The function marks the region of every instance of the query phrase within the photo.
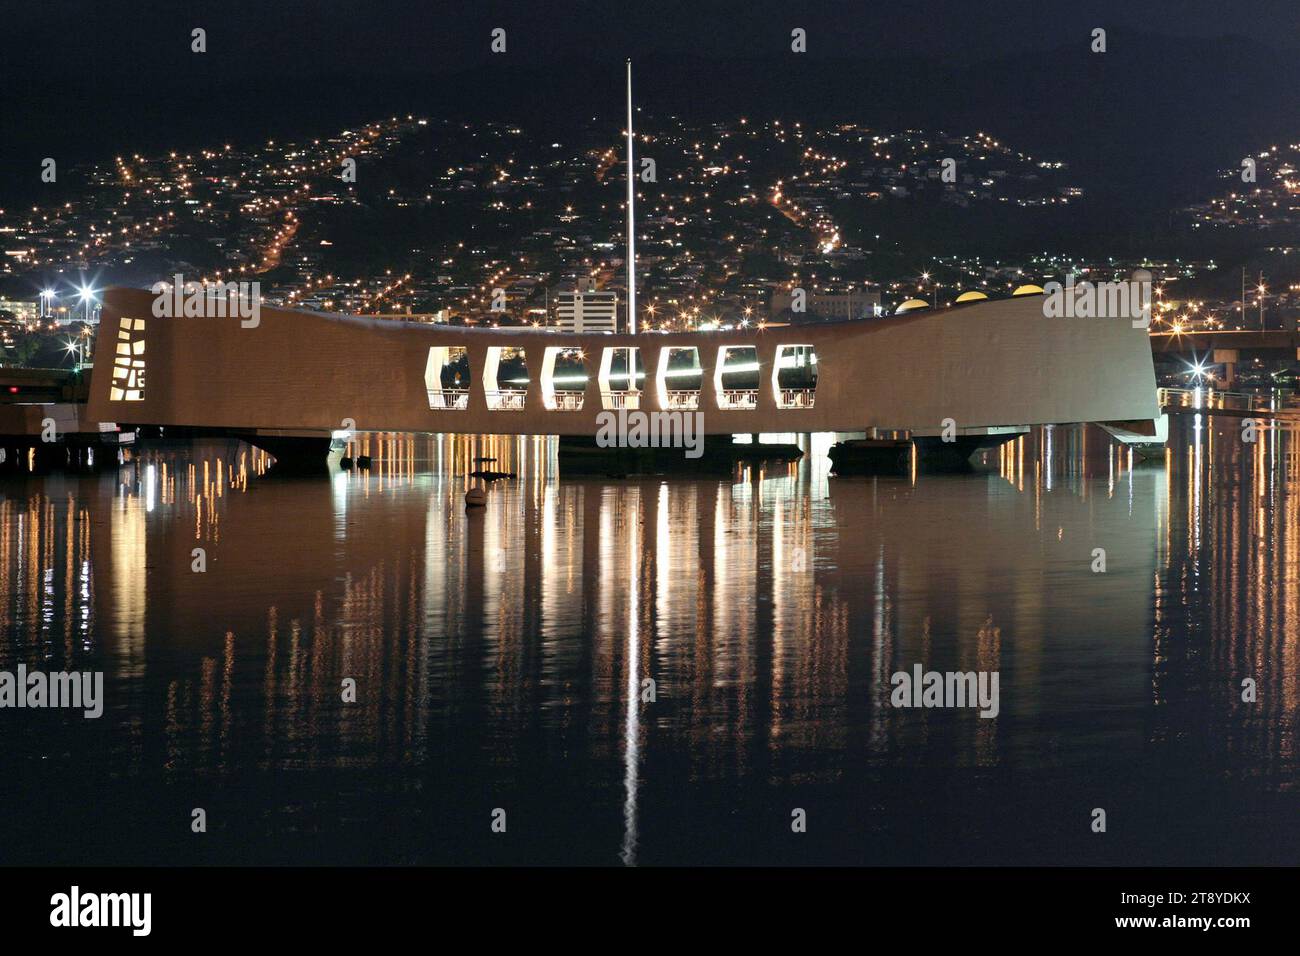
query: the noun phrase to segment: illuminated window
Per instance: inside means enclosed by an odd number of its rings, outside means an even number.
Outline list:
[[[110,392],[110,401],[140,401],[144,399],[145,376],[145,340],[144,336],[145,320],[122,317],[120,321]]]
[[[524,350],[511,347],[490,347],[487,351],[487,359],[484,372],[484,393],[488,409],[495,411],[525,411],[528,380],[528,370]]]
[[[719,348],[717,364],[715,368],[715,385],[719,410],[751,410],[757,407],[759,373],[757,349],[753,346],[724,347]]]
[[[609,410],[621,408],[632,409],[639,408],[640,392],[639,383],[644,376],[639,349],[626,347],[606,347],[602,351],[598,380],[603,408]]]
[[[815,349],[810,345],[782,345],[778,348],[772,380],[778,407],[784,409],[813,408],[817,382],[817,360]]]
[[[582,350],[578,348],[546,347],[544,354],[541,376],[541,390],[544,408],[555,411],[577,411],[583,408],[588,377]]]
[[[463,410],[467,408],[471,381],[470,364],[466,348],[457,346],[439,346],[429,348],[425,377],[430,410]]]
[[[667,347],[660,352],[660,361],[655,380],[661,408],[692,410],[699,407],[702,379],[698,347]]]

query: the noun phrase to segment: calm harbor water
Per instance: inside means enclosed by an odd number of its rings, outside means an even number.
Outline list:
[[[0,710],[0,863],[584,863],[1139,864],[1294,863],[1300,856],[1300,450],[1295,432],[1269,431],[1243,445],[1236,419],[1178,420],[1164,461],[1136,461],[1092,428],[1031,432],[967,474],[832,479],[825,453],[831,436],[799,437],[811,453],[798,465],[739,470],[729,478],[565,479],[548,439],[365,436],[373,469],[312,479],[268,476],[266,456],[235,442],[200,442],[143,448],[117,470],[0,478],[0,669],[103,670],[106,701],[102,719],[54,710]],[[891,708],[889,675],[919,663],[927,669],[998,671],[1001,713],[986,721],[973,710]],[[486,510],[465,512],[465,475],[482,454],[521,477],[494,486]],[[206,810],[207,833],[191,832],[192,809]],[[1093,808],[1106,809],[1107,832],[1092,833]],[[1258,682],[1258,701],[1241,702],[1245,677]],[[791,832],[793,809],[806,811],[807,833]],[[493,809],[506,811],[506,833],[492,833]],[[344,679],[357,681],[356,703],[341,700]],[[192,571],[195,547],[205,549],[206,572]],[[1095,548],[1105,549],[1106,573],[1093,573]]]

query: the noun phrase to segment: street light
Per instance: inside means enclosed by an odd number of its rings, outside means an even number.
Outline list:
[[[81,342],[79,338],[65,340],[65,350],[76,358],[74,369],[79,370],[82,364],[83,360],[81,349]]]
[[[85,305],[85,320],[89,325],[91,321],[91,310],[97,293],[92,287],[83,284],[79,290],[80,299]]]

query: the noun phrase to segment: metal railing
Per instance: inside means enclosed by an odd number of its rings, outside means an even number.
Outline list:
[[[720,409],[729,410],[751,410],[757,407],[758,389],[727,389],[718,392],[718,405]]]
[[[1193,388],[1163,387],[1157,389],[1157,398],[1159,407],[1252,410],[1271,410],[1273,405],[1270,396],[1250,393],[1222,391],[1208,388]]]
[[[781,388],[779,394],[778,407],[784,409],[804,409],[814,407],[815,395],[815,388]]]
[[[464,410],[468,408],[470,389],[427,389],[429,407],[433,410]],[[526,407],[526,389],[500,389],[484,391],[486,403],[489,410],[523,411]],[[718,392],[718,408],[730,410],[753,410],[757,408],[758,389],[729,389]],[[585,393],[580,391],[558,391],[545,400],[545,409],[555,411],[578,411],[584,407]],[[802,409],[814,407],[815,389],[779,389],[778,407],[784,409]],[[603,406],[608,409],[639,409],[641,392],[631,390],[613,390],[601,392]],[[694,410],[700,407],[701,391],[697,389],[676,389],[667,391],[667,410]],[[1193,389],[1159,389],[1160,405],[1177,404],[1193,408]],[[1239,393],[1214,393],[1215,398]]]
[[[502,389],[498,390],[486,390],[485,394],[488,410],[498,410],[521,411],[525,409],[526,390],[517,389]]]
[[[429,408],[435,410],[463,410],[468,407],[469,389],[428,389]]]
[[[557,391],[546,400],[546,409],[556,411],[577,411],[583,409],[585,393],[578,391]]]
[[[602,391],[602,403],[606,409],[639,409],[640,392],[633,390]]]

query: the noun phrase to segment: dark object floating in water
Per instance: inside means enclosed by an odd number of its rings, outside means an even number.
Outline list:
[[[469,472],[470,477],[477,478],[490,482],[503,479],[512,479],[517,477],[515,473],[481,469]]]
[[[722,475],[729,473],[736,465],[774,462],[787,464],[798,461],[805,454],[797,445],[785,443],[733,443],[730,435],[700,436],[703,444],[691,449],[679,447],[646,448],[640,447],[602,447],[593,438],[585,436],[561,436],[558,447],[558,456],[562,472],[574,475],[599,475],[611,478],[622,478],[668,474]]]
[[[480,456],[473,459],[475,463],[493,463],[497,461],[497,457],[484,457]]]
[[[339,462],[339,467],[344,470],[351,470],[354,464],[353,459],[349,456],[343,456]]]
[[[913,444],[910,440],[896,439],[859,439],[836,443],[828,451],[835,475],[874,474],[882,473],[903,474],[909,472],[912,464]]]
[[[764,462],[768,461],[787,462],[794,462],[800,460],[804,453],[797,445],[789,443],[765,443],[753,442],[748,444],[737,443],[730,446],[728,450],[734,460],[744,462]]]
[[[484,507],[486,504],[486,494],[485,489],[475,486],[468,489],[465,494],[465,501],[467,509],[478,507]]]
[[[356,462],[358,467],[363,468],[370,468],[372,463],[371,456],[362,455],[357,457]]]

